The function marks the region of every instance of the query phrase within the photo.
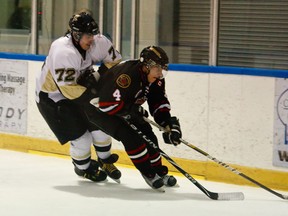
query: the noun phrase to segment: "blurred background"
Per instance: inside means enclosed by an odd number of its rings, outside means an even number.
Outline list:
[[[1,6],[0,11],[1,15],[0,24],[0,52],[26,53],[47,55],[51,42],[66,33],[69,19],[75,11],[86,7],[91,10],[95,19],[99,25],[101,33],[109,37],[117,48],[122,54],[124,59],[131,59],[136,58],[144,47],[150,45],[157,45],[162,47],[167,51],[171,63],[191,64],[217,66],[229,66],[288,70],[288,0],[275,0],[271,1],[265,0],[194,0],[0,0]]]

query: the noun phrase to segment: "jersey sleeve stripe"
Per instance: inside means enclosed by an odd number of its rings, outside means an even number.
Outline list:
[[[113,115],[121,110],[124,104],[124,102],[122,101],[118,102],[100,102],[99,105],[99,109],[103,112],[105,112],[110,115]]]
[[[165,110],[170,111],[171,110],[171,106],[168,104],[162,104],[162,105],[158,107],[158,108],[154,110],[153,115],[154,117],[154,114],[160,110]]]
[[[116,104],[105,108],[101,108],[101,104],[99,108],[102,112],[109,112],[115,108],[116,107],[120,105]]]

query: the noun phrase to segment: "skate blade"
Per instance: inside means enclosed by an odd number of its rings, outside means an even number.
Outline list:
[[[110,179],[111,179],[117,183],[120,184],[121,183],[120,179],[115,179],[110,177]]]
[[[162,187],[158,188],[151,188],[154,190],[158,192],[163,193],[165,192],[165,189]]]
[[[82,176],[78,176],[80,179],[87,180],[87,182],[100,183],[104,183],[108,182],[108,181],[107,177],[105,180],[99,181],[93,181],[90,179],[86,178]]]

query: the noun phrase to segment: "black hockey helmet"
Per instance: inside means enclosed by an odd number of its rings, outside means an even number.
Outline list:
[[[93,18],[90,13],[86,12],[79,12],[81,13],[74,14],[70,20],[69,23],[70,31],[76,36],[76,40],[79,40],[84,33],[88,34],[92,34],[95,35],[99,33],[99,29],[98,25]]]
[[[167,71],[168,70],[168,66],[169,60],[167,55],[165,51],[161,48],[157,46],[148,46],[141,51],[140,56],[140,62],[141,62],[146,66],[149,68],[152,66],[154,66],[158,65],[163,69]]]

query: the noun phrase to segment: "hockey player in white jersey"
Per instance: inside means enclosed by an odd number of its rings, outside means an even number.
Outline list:
[[[49,53],[42,67],[41,72],[37,75],[36,82],[36,100],[38,108],[43,117],[59,141],[62,145],[70,141],[70,154],[74,167],[74,171],[78,175],[96,182],[105,180],[108,176],[119,182],[122,173],[116,168],[114,164],[118,159],[118,154],[111,154],[111,137],[107,135],[98,128],[91,124],[81,110],[81,101],[94,97],[92,90],[77,84],[77,82],[86,82],[86,86],[93,85],[98,76],[106,70],[121,61],[121,55],[115,50],[111,41],[99,33],[98,26],[88,11],[82,11],[73,15],[69,22],[69,29],[65,36],[61,37],[53,42],[50,48]],[[98,161],[91,159],[91,146],[92,142],[98,157]],[[98,62],[102,63],[97,72],[93,71],[93,64]],[[82,75],[87,73],[87,77]],[[79,76],[83,78],[79,81]]]

